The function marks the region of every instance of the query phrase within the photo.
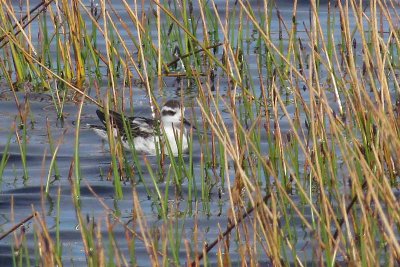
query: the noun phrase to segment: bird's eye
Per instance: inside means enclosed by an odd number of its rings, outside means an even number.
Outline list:
[[[162,116],[174,116],[176,113],[176,111],[170,110],[162,110]]]

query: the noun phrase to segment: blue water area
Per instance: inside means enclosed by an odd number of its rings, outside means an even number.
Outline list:
[[[13,254],[26,253],[18,248],[20,237],[25,237],[31,262],[36,263],[35,255],[39,253],[36,241],[39,230],[33,227],[44,221],[54,242],[58,226],[62,250],[62,261],[65,266],[83,266],[86,262],[80,227],[77,217],[71,178],[76,179],[69,172],[74,169],[75,142],[79,137],[80,191],[80,211],[86,223],[94,226],[103,236],[102,244],[108,244],[110,224],[120,253],[129,260],[129,248],[126,236],[127,227],[139,234],[143,233],[134,216],[140,216],[154,233],[169,231],[179,234],[181,243],[178,252],[180,263],[185,264],[187,255],[184,240],[198,240],[198,244],[191,244],[192,248],[201,251],[203,242],[211,242],[226,228],[230,199],[228,193],[229,182],[221,183],[220,167],[213,169],[211,164],[204,164],[204,153],[211,150],[211,132],[195,132],[193,140],[193,155],[192,159],[194,184],[185,179],[180,188],[161,179],[155,183],[151,177],[149,169],[156,173],[164,172],[164,177],[174,178],[170,163],[170,159],[166,158],[162,169],[155,156],[138,155],[139,163],[135,164],[131,154],[127,153],[127,161],[134,173],[129,180],[122,176],[123,199],[116,199],[111,167],[110,146],[93,133],[86,124],[100,124],[96,114],[97,105],[85,100],[80,119],[80,130],[76,128],[78,116],[79,103],[70,98],[63,108],[64,119],[59,121],[51,92],[21,91],[14,94],[4,79],[0,83],[0,158],[6,159],[6,165],[0,177],[0,235],[38,210],[41,217],[32,219],[0,242],[0,266],[12,266]],[[202,113],[196,101],[200,89],[195,82],[165,76],[161,81],[154,81],[156,87],[161,89],[154,92],[155,98],[160,105],[168,99],[182,99],[186,107],[186,117],[195,122],[202,124]],[[146,91],[143,85],[127,86],[121,77],[116,81],[126,114],[151,117],[151,111]],[[248,23],[248,41],[244,55],[249,73],[253,74],[251,81],[256,96],[261,95],[258,58],[265,52],[257,44],[258,32]],[[271,26],[271,37],[285,49],[289,46],[288,33],[281,30],[282,26],[278,18],[278,13],[287,25],[291,25],[293,1],[281,1],[273,8]],[[304,263],[313,263],[314,236],[304,228],[300,219],[293,211],[292,226],[298,238],[294,248]],[[310,23],[310,6],[307,1],[299,1],[296,16],[298,38],[307,43]],[[101,101],[109,90],[106,66],[100,65],[101,83],[97,91],[93,82],[86,85],[89,96]],[[122,2],[113,1],[112,5],[119,17],[109,8],[110,16],[115,19],[118,27],[122,29],[119,19],[127,23],[132,35],[137,38],[134,25]],[[149,266],[149,249],[137,238],[134,242],[137,266]],[[232,83],[222,72],[217,70],[218,92],[212,91],[227,100]],[[222,120],[233,136],[233,125],[230,109],[221,101],[218,106],[210,105],[214,115],[216,107],[222,111]],[[169,191],[169,214],[166,221],[161,218],[157,189],[162,193]],[[282,135],[287,136],[291,130],[290,121],[280,109],[278,122]],[[281,88],[282,94],[286,94],[286,109],[289,114],[295,114],[296,108],[290,88]],[[226,2],[231,10],[235,10],[237,2],[233,1],[214,1],[223,21],[225,17]],[[265,130],[260,130],[260,146],[263,154],[268,155],[269,141]],[[333,91],[326,87],[327,100],[334,111],[338,113],[338,105]],[[235,250],[235,241],[233,237],[230,255],[233,266],[241,262],[240,252]],[[261,247],[257,260],[261,266],[272,266]],[[327,16],[328,1],[320,1],[318,14],[322,19]],[[130,33],[121,29],[122,37],[129,48],[135,50]],[[218,260],[215,247],[208,255],[209,266],[218,266]],[[229,161],[228,173],[224,175],[234,183],[234,165]],[[54,169],[49,171],[55,148],[57,152],[55,161],[59,176],[55,175]],[[209,190],[206,197],[202,196],[204,176],[208,178]],[[262,14],[263,1],[249,1]],[[337,18],[331,28],[340,28],[338,14],[332,5],[333,13]],[[31,32],[38,32],[40,20],[31,23]],[[97,44],[100,51],[105,51],[104,39],[98,38]],[[274,127],[274,122],[261,116],[261,123]],[[150,12],[154,5],[146,2],[141,11]],[[309,100],[309,90],[299,90],[305,101]],[[193,14],[199,19],[199,8],[195,0]],[[308,210],[302,215],[311,222],[313,214]],[[214,54],[222,60],[223,50],[220,46]],[[50,50],[54,60],[56,59],[57,47],[53,45]],[[20,114],[28,114],[25,124],[21,126]],[[266,66],[261,66],[261,75],[269,75]],[[191,160],[186,155],[183,164],[187,169]],[[157,40],[157,31],[155,27],[151,32],[153,40]],[[300,204],[301,200],[294,191],[293,201]],[[38,35],[33,33],[33,44],[38,45]],[[340,29],[333,32],[338,41],[341,35]],[[268,179],[264,174],[261,178],[266,188]],[[26,5],[22,4],[20,14],[26,13]],[[92,23],[86,15],[84,19],[88,27]],[[251,227],[253,216],[244,223]],[[31,8],[42,1],[30,1]],[[327,29],[326,20],[321,19],[323,29]],[[304,158],[300,152],[299,161],[304,166]],[[224,39],[223,33],[219,32],[219,42]],[[323,73],[322,82],[330,78]],[[201,41],[202,30],[199,26],[198,33]],[[141,210],[139,215],[136,206],[139,202]],[[49,22],[49,32],[55,31]],[[20,155],[23,148],[26,152],[25,157]],[[41,19],[50,19],[48,13]],[[299,82],[299,87],[304,88],[305,84]],[[350,26],[354,26],[356,21],[350,21]],[[157,233],[150,237],[157,240]],[[355,53],[362,54],[361,47]],[[132,72],[135,76],[137,71],[132,67]],[[105,26],[100,18],[100,27]],[[243,93],[239,87],[238,95]],[[50,192],[45,194],[46,186]],[[286,254],[292,255],[288,248]],[[124,58],[124,49],[120,53]],[[253,121],[248,121],[249,128]],[[303,123],[307,118],[301,117]],[[18,4],[13,5],[19,10]]]

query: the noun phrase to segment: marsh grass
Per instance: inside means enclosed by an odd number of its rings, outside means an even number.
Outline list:
[[[57,118],[63,119],[64,104],[72,99],[78,102],[73,163],[70,172],[71,193],[87,262],[90,266],[108,265],[115,266],[135,264],[139,256],[136,251],[137,242],[143,243],[152,265],[208,264],[216,261],[221,265],[232,264],[236,261],[256,265],[260,262],[269,262],[275,265],[304,265],[311,261],[325,265],[393,265],[400,262],[399,228],[400,210],[397,193],[400,151],[399,132],[398,74],[399,60],[398,12],[393,1],[371,1],[368,6],[357,1],[338,1],[336,7],[329,3],[325,6],[310,1],[307,21],[301,21],[296,0],[290,13],[270,1],[254,6],[239,0],[234,4],[226,0],[223,13],[213,1],[151,1],[151,10],[123,1],[117,9],[111,2],[101,1],[89,8],[80,1],[61,1],[58,6],[49,3],[46,11],[39,9],[40,37],[37,44],[24,29],[36,20],[18,22],[16,10],[4,0],[0,9],[0,36],[2,60],[0,74],[8,83],[14,92],[25,88],[15,85],[30,82],[37,91],[50,91]],[[81,211],[80,189],[85,179],[80,170],[80,120],[84,104],[90,101],[107,111],[111,110],[126,111],[121,97],[125,94],[119,83],[129,84],[129,95],[134,97],[131,85],[138,81],[147,95],[154,118],[160,112],[156,101],[163,92],[163,79],[174,75],[197,87],[199,114],[193,113],[196,129],[190,129],[191,140],[199,140],[200,152],[190,144],[188,154],[166,159],[163,155],[171,152],[168,144],[158,152],[154,159],[123,150],[120,140],[112,138],[110,121],[106,122],[110,143],[111,173],[116,201],[130,197],[133,208],[132,221],[124,223],[116,210],[107,206],[96,193],[91,191],[104,209],[104,218],[85,218]],[[56,237],[51,237],[43,216],[35,218],[35,238],[49,250],[36,252],[36,262],[51,264],[64,262],[59,223],[55,227]],[[219,234],[209,237],[196,218],[212,214],[213,196],[225,192],[222,216],[227,217],[215,228]],[[26,161],[29,101],[22,110],[15,96],[22,131],[15,129],[25,179],[31,179]],[[135,187],[139,182],[143,185],[161,220],[159,228],[153,229],[149,224]],[[101,76],[107,76],[107,97],[94,99],[88,93],[85,83],[101,83]],[[62,139],[54,146],[49,128],[48,136],[52,157],[45,192],[48,192],[50,173],[58,175],[56,155]],[[31,261],[24,235],[22,239],[25,256],[14,256],[14,266],[21,266]],[[121,177],[131,180],[132,196],[123,195]],[[6,167],[11,133],[2,155],[0,175]],[[175,60],[183,60],[184,70],[174,74]],[[117,225],[125,230],[125,240],[116,236]],[[58,189],[56,217],[60,218],[60,193]],[[185,230],[185,224],[194,217],[192,231]],[[177,45],[180,51],[177,59],[172,53]],[[186,209],[181,212],[178,203],[186,202]],[[121,247],[128,247],[128,256],[121,251]],[[126,158],[129,152],[132,157],[133,166]],[[195,153],[199,153],[199,162],[194,162]],[[127,136],[133,149],[132,136]],[[160,87],[154,88],[158,79]]]
[[[7,139],[7,143],[6,143],[3,151],[0,165],[0,180],[2,184],[3,178],[3,174],[7,164],[7,162],[9,158],[9,149],[12,137],[13,137],[14,133],[15,129],[14,131],[15,126],[14,125],[11,129],[11,131]]]

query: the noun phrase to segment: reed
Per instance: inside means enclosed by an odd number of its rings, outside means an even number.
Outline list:
[[[27,159],[26,161],[27,153],[27,149],[26,151],[27,143],[27,137],[26,139],[27,132],[26,128],[27,126],[26,124],[22,122],[21,129],[22,127],[22,136],[18,131],[18,130],[15,131],[16,137],[18,144],[21,157],[21,161],[23,173],[23,179],[25,180],[29,178],[28,172]]]
[[[0,184],[2,184],[3,180],[3,174],[7,164],[7,162],[9,158],[9,149],[11,140],[14,134],[15,129],[14,131],[15,126],[13,126],[11,131],[7,139],[7,143],[5,145],[4,149],[2,153],[2,156],[0,164]]]
[[[34,20],[19,20],[13,5],[4,0],[0,9],[0,52],[5,57],[0,63],[0,74],[12,89],[22,128],[9,134],[0,165],[0,178],[9,164],[10,141],[15,132],[25,180],[29,179],[28,147],[30,103],[19,104],[17,91],[23,83],[30,82],[51,94],[56,116],[63,120],[65,104],[72,99],[78,102],[75,129],[74,159],[70,175],[73,201],[87,263],[94,266],[106,264],[112,266],[139,264],[138,244],[142,245],[151,263],[168,265],[233,264],[237,262],[253,265],[266,262],[275,265],[303,265],[311,262],[324,265],[393,265],[399,262],[400,249],[398,229],[400,214],[396,191],[400,163],[398,55],[400,44],[397,26],[398,13],[391,0],[366,3],[352,1],[323,4],[312,0],[307,10],[295,0],[290,10],[282,9],[271,1],[255,4],[240,0],[217,5],[214,1],[151,1],[149,10],[137,3],[122,2],[118,7],[109,0],[88,7],[81,1],[61,1],[58,6],[51,4]],[[87,178],[82,175],[79,144],[83,108],[89,100],[108,112],[112,109],[128,113],[123,97],[129,94],[130,115],[135,115],[139,94],[146,95],[154,117],[159,113],[158,103],[174,94],[163,89],[176,76],[176,95],[186,104],[193,101],[192,115],[196,128],[189,131],[190,139],[200,143],[189,145],[189,154],[175,157],[163,157],[172,151],[168,143],[153,158],[138,154],[129,135],[130,152],[123,150],[119,139],[114,139],[108,115],[106,123],[108,133],[115,207],[110,209],[95,192],[91,191],[104,209],[104,218],[85,220],[79,199],[82,182]],[[36,257],[46,264],[65,262],[59,223],[51,231],[41,215],[35,222],[35,235],[39,243],[53,246]],[[64,133],[55,146],[48,126],[51,159],[45,193],[49,193],[51,172],[59,176],[57,155]],[[140,184],[154,207],[155,226],[145,210],[137,188]],[[132,201],[132,217],[128,223],[123,222],[118,207],[118,201]],[[13,258],[15,265],[31,264],[25,235],[22,239],[23,254]],[[208,234],[199,221],[209,216],[219,221]],[[32,23],[39,23],[40,35],[38,45],[26,29]],[[108,87],[107,92],[97,92],[96,97],[84,87],[88,83]],[[188,100],[186,87],[196,88],[195,101]],[[61,216],[59,188],[57,199],[57,219]],[[124,229],[125,239],[118,237],[117,226]],[[130,186],[132,195],[122,194],[124,186]],[[181,60],[184,64],[182,69],[172,67]],[[131,185],[123,185],[121,178],[131,181]],[[176,46],[181,54],[172,55]],[[54,231],[55,239],[47,234]]]

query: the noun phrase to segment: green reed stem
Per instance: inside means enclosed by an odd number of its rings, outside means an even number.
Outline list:
[[[13,135],[14,135],[15,128],[13,125],[12,129],[13,128],[10,132],[7,139],[4,150],[2,154],[2,158],[0,164],[0,188],[3,181],[3,174],[9,158],[9,149],[11,140]]]
[[[27,143],[26,134],[27,136],[26,126],[25,122],[22,126],[22,138],[21,136],[18,132],[18,130],[16,130],[16,135],[18,144],[20,151],[21,160],[23,172],[23,179],[25,180],[29,178],[27,164],[26,158],[27,154],[26,147]]]
[[[75,137],[74,152],[74,163],[75,185],[74,183],[75,188],[74,193],[75,193],[74,197],[78,200],[80,199],[80,183],[82,179],[80,164],[79,140],[80,132],[80,126],[82,110],[85,98],[85,96],[82,96],[82,98],[78,108],[76,123]]]
[[[56,216],[55,220],[56,228],[55,233],[56,231],[56,253],[59,259],[62,259],[62,243],[60,237],[60,219],[61,211],[60,207],[61,199],[61,186],[58,187],[57,195],[57,199]]]

